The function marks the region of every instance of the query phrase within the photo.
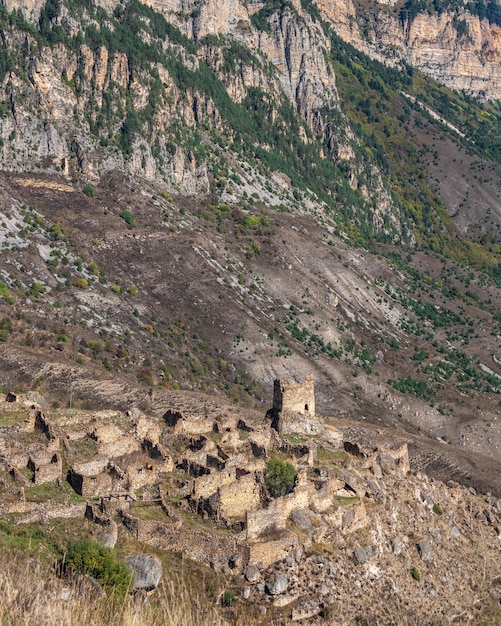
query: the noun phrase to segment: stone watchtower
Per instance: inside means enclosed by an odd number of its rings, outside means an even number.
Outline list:
[[[274,380],[273,409],[273,413],[294,414],[299,414],[314,417],[315,415],[314,379],[311,373],[302,384],[291,381],[285,381],[278,379]]]
[[[314,382],[313,375],[310,374],[302,384],[294,381],[285,381],[278,379],[274,380],[273,408],[267,413],[272,419],[271,426],[281,434],[296,432],[309,435],[314,434],[317,429],[318,422],[315,418],[315,409]]]

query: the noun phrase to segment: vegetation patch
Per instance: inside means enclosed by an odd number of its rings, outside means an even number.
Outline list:
[[[293,492],[297,476],[297,472],[295,468],[291,463],[275,458],[268,461],[265,469],[264,478],[266,488],[269,494],[273,499]]]

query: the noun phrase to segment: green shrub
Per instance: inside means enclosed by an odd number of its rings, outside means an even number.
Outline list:
[[[279,459],[270,459],[266,466],[264,477],[266,489],[272,498],[276,498],[292,492],[296,481],[297,473],[295,467],[290,463],[282,461]]]
[[[120,213],[120,217],[127,223],[129,227],[133,228],[136,226],[135,219],[135,218],[131,211],[127,210],[125,210]]]
[[[411,567],[410,571],[413,578],[415,580],[418,582],[420,582],[420,574],[419,570],[415,567]]]
[[[433,505],[433,512],[437,514],[437,515],[441,515],[443,514],[443,510],[440,504],[436,502]]]
[[[224,591],[221,598],[221,604],[226,607],[232,606],[234,604],[235,600],[235,595],[233,592],[229,591]]]
[[[131,581],[131,574],[125,564],[117,560],[111,549],[102,546],[96,542],[89,539],[80,539],[70,544],[66,554],[61,563],[61,568],[64,573],[72,573],[76,575],[86,574],[95,578],[109,594],[125,595],[130,587]]]
[[[77,278],[73,280],[72,284],[76,287],[82,289],[87,289],[89,285],[87,279],[83,278]]]
[[[94,187],[90,184],[86,184],[83,189],[83,193],[89,197],[94,197],[95,195],[95,191]]]
[[[1,298],[10,304],[13,304],[14,300],[14,299],[6,283],[0,281],[0,298]]]

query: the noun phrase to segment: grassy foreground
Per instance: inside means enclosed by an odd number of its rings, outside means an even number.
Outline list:
[[[180,626],[216,626],[223,623],[217,609],[200,600],[183,582],[181,577],[172,572],[164,572],[163,580],[150,598],[129,596],[118,602],[107,597],[99,599],[90,590],[84,590],[78,580],[72,581],[60,580],[34,558],[28,558],[24,555],[2,550],[0,554],[0,623],[4,626],[36,625],[41,626],[110,626],[114,625],[153,626],[159,625]]]

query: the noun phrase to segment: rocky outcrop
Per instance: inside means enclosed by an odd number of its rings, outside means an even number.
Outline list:
[[[451,88],[464,91],[472,95],[494,100],[501,100],[501,27],[466,11],[459,2],[453,11],[438,13],[425,11],[410,19],[401,19],[399,13],[385,6],[368,13],[358,13],[352,0],[317,0],[316,4],[330,19],[336,32],[347,42],[382,62],[393,64],[404,61],[420,69]],[[389,3],[380,2],[383,6]]]

